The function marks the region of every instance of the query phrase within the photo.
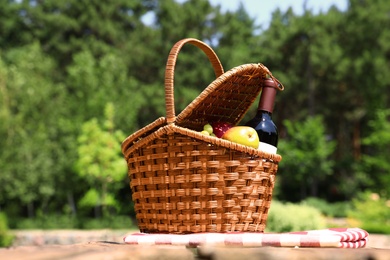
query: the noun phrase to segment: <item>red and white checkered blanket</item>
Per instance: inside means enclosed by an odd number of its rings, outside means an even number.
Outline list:
[[[221,233],[207,233],[185,234],[157,234],[135,233],[124,237],[125,244],[148,245],[178,245],[191,246],[195,247],[199,245],[212,245],[233,246],[256,247],[272,246],[273,247],[325,247],[348,248],[360,248],[365,247],[368,240],[368,232],[359,228],[328,228],[330,229],[304,231],[300,232],[280,233],[249,233],[243,232]]]

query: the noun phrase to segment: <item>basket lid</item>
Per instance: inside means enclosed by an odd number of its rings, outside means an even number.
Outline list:
[[[230,123],[236,126],[256,99],[262,88],[266,74],[271,75],[270,71],[263,64],[244,64],[229,70],[217,78],[205,89],[176,117],[175,122],[176,125],[196,130],[201,130],[205,124],[218,121]]]

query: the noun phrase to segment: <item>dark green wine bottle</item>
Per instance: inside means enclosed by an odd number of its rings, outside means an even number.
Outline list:
[[[268,153],[277,153],[278,137],[278,131],[276,126],[272,120],[272,115],[276,93],[278,89],[276,83],[271,79],[265,79],[264,82],[256,115],[253,119],[249,120],[245,125],[253,128],[257,131],[260,141],[259,147],[258,149]]]

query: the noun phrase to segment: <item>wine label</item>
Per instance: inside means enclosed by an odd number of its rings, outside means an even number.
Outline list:
[[[276,154],[277,150],[278,149],[274,146],[267,143],[261,142],[260,141],[258,149],[265,152],[273,154]]]

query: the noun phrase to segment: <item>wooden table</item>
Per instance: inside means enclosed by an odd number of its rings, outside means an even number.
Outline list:
[[[293,260],[297,259],[301,260],[306,259],[332,259],[336,260],[340,259],[375,260],[390,260],[390,248],[376,248],[368,247],[360,249],[317,248],[287,248],[265,247],[260,248],[240,247],[227,247],[223,246],[217,247],[202,246],[195,248],[187,248],[183,246],[150,246],[128,245],[123,243],[104,241],[93,241],[89,242],[67,245],[20,246],[0,249],[0,259],[4,260],[27,259],[35,260],[50,259],[119,259],[167,259],[171,260],[178,259],[182,260],[189,259],[232,260],[243,259],[247,260],[270,259],[286,259]]]

